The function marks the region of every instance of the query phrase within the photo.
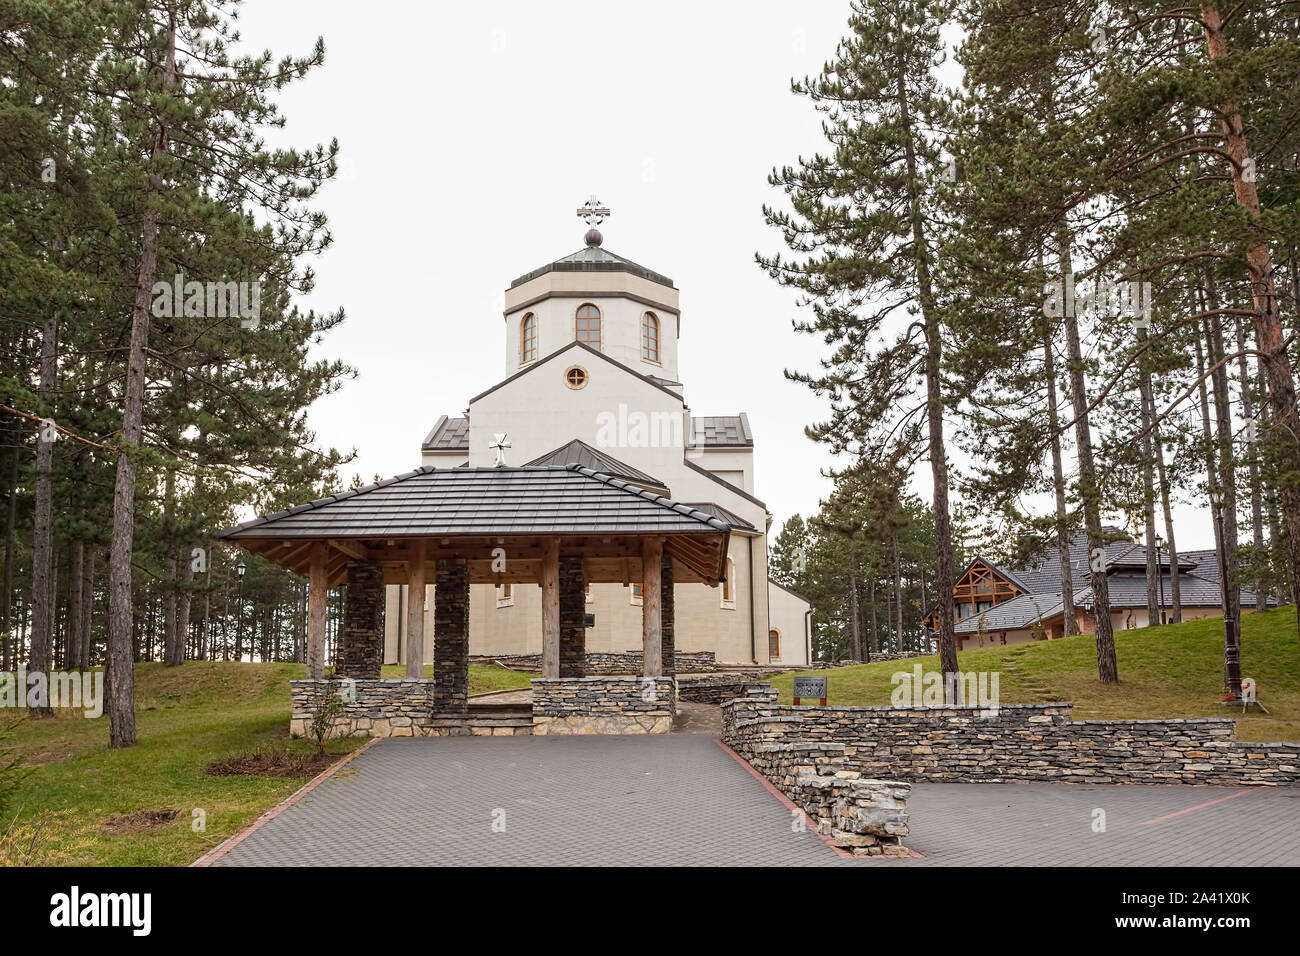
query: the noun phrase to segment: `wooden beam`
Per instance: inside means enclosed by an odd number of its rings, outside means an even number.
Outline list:
[[[409,578],[406,660],[406,677],[411,678],[423,678],[423,636],[425,612],[425,599],[426,567],[424,555],[425,543],[421,540],[413,545],[412,560],[408,563]]]
[[[560,622],[559,589],[559,538],[548,538],[545,544],[542,566],[542,677],[559,678]]]
[[[324,679],[325,669],[327,594],[326,561],[327,545],[323,542],[317,542],[311,555],[308,600],[308,617],[306,659],[308,679]]]
[[[643,675],[647,677],[660,677],[663,673],[661,625],[662,621],[661,564],[663,549],[663,539],[648,536],[643,542],[642,569],[643,666]]]

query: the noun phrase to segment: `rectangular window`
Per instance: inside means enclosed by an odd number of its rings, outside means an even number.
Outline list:
[[[643,586],[640,584],[631,584],[630,604],[638,606],[643,605]]]

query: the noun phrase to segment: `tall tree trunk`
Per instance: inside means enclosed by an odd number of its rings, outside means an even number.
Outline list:
[[[857,581],[856,574],[850,573],[850,609],[851,651],[854,661],[862,661],[862,652]]]
[[[943,402],[941,382],[942,342],[937,303],[932,286],[929,246],[924,227],[911,107],[907,95],[904,70],[898,69],[896,79],[903,147],[908,178],[910,227],[913,241],[913,263],[925,340],[924,374],[927,400],[928,454],[931,466],[937,570],[936,587],[939,594],[939,648],[940,668],[944,675],[945,703],[956,704],[955,675],[958,670],[953,601],[954,575],[949,498],[949,479],[943,428]]]
[[[1159,595],[1161,570],[1156,540],[1154,467],[1150,429],[1155,414],[1153,392],[1145,347],[1148,341],[1147,329],[1138,329],[1137,336],[1141,353],[1139,373],[1141,411],[1140,418],[1143,437],[1140,444],[1143,511],[1145,528],[1147,621],[1147,626],[1155,626],[1162,623]]]
[[[1100,490],[1096,476],[1088,415],[1083,360],[1077,319],[1072,308],[1064,308],[1063,322],[1065,330],[1072,404],[1074,413],[1080,492],[1082,500],[1088,544],[1089,577],[1092,593],[1095,624],[1095,634],[1099,679],[1107,684],[1119,682],[1105,560],[1106,543],[1101,529]],[[1060,238],[1060,259],[1063,281],[1071,281],[1072,269],[1068,231],[1063,229]]]
[[[85,543],[78,535],[69,544],[69,600],[68,605],[66,667],[70,670],[85,670],[85,665],[80,656],[82,646],[81,631],[84,619],[83,602]]]
[[[1210,422],[1210,405],[1207,388],[1205,383],[1207,366],[1199,336],[1194,341],[1199,383],[1198,388],[1201,412],[1202,438],[1202,445],[1207,477],[1207,488],[1211,493],[1210,503],[1213,533],[1215,542],[1216,560],[1220,562],[1220,580],[1221,602],[1225,602],[1221,562],[1223,552],[1222,525],[1220,519],[1220,508],[1217,502],[1218,472],[1215,458],[1213,432]]]
[[[904,649],[903,606],[901,564],[899,554],[897,531],[895,530],[892,537],[892,544],[895,585],[896,625],[896,649],[900,654]]]
[[[15,669],[15,658],[13,636],[13,577],[17,516],[17,496],[19,461],[21,450],[21,433],[16,425],[13,430],[14,447],[10,464],[6,516],[5,549],[3,563],[3,593],[0,597],[0,663],[0,669],[7,672]]]
[[[152,286],[157,264],[158,212],[146,198],[128,354],[122,432],[123,449],[117,458],[109,564],[109,622],[108,654],[112,662],[113,679],[107,707],[110,720],[110,744],[114,749],[134,745],[136,740],[133,661],[132,557],[135,509],[136,463],[134,457],[141,443]],[[151,197],[161,193],[163,184],[158,162],[169,150],[169,136],[165,123],[160,118],[151,154],[148,178]],[[176,16],[174,10],[169,16],[167,52],[163,78],[164,92],[174,87],[176,64]]]
[[[1219,520],[1222,526],[1222,549],[1220,574],[1222,583],[1225,640],[1224,663],[1224,683],[1236,698],[1240,696],[1240,597],[1237,552],[1238,543],[1235,470],[1227,370],[1221,328],[1216,318],[1206,317],[1202,321],[1207,344],[1206,358],[1209,363],[1215,403],[1219,474],[1218,493],[1221,503]],[[1217,290],[1212,277],[1207,270],[1205,289],[1210,311],[1219,309]]]
[[[166,661],[168,666],[179,666],[184,662],[188,648],[194,577],[193,559],[188,547],[182,547],[179,557],[181,564],[180,586],[176,596],[176,613],[175,634],[171,644],[171,650]]]
[[[1267,594],[1262,575],[1259,570],[1265,558],[1262,499],[1261,493],[1252,378],[1246,353],[1246,338],[1244,324],[1239,316],[1234,316],[1235,343],[1238,354],[1238,367],[1243,416],[1246,422],[1246,455],[1249,480],[1253,547],[1256,572],[1252,585],[1255,595],[1255,610],[1262,611],[1267,610]]]
[[[1252,288],[1256,342],[1267,378],[1275,425],[1283,432],[1283,440],[1277,443],[1281,459],[1279,496],[1288,538],[1290,587],[1294,594],[1300,582],[1300,412],[1282,325],[1270,249],[1262,227],[1246,248],[1246,264]],[[1245,125],[1235,101],[1228,101],[1219,107],[1236,201],[1253,223],[1259,224],[1262,214],[1255,178],[1244,174],[1251,160],[1244,133]],[[1229,50],[1216,0],[1202,0],[1201,17],[1211,63],[1227,60]]]
[[[1056,390],[1055,362],[1051,324],[1044,321],[1044,371],[1047,387],[1047,403],[1055,501],[1056,532],[1063,614],[1064,636],[1078,635],[1078,628],[1075,611],[1072,578],[1072,563],[1069,548],[1069,531],[1066,492],[1060,438],[1060,428]]]
[[[78,654],[86,670],[93,666],[92,654],[93,642],[92,630],[93,626],[94,596],[94,587],[97,551],[92,541],[87,547],[84,565],[84,577],[82,589],[83,601],[83,618],[80,630],[81,647]]]
[[[54,598],[53,559],[52,469],[55,434],[52,428],[41,424],[36,447],[36,478],[32,564],[32,618],[30,668],[32,673],[46,673],[47,683],[52,659],[55,603]],[[56,385],[58,319],[51,315],[44,323],[42,337],[40,392],[45,408],[51,406]],[[47,700],[29,708],[29,713],[35,717],[49,716],[52,711]]]
[[[870,625],[869,642],[869,655],[879,655],[880,649],[880,644],[878,628],[878,617],[876,599],[876,581],[874,573],[869,582]]]
[[[174,651],[173,645],[177,635],[177,601],[178,565],[177,544],[175,538],[175,471],[169,466],[165,478],[163,526],[164,569],[163,582],[163,657],[165,662],[170,664]]]

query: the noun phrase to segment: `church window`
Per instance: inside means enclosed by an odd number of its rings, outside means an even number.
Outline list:
[[[532,313],[527,313],[523,318],[521,325],[520,338],[521,346],[521,365],[536,360],[538,344],[537,323],[536,316]]]
[[[721,607],[725,609],[736,609],[736,603],[734,586],[735,576],[735,564],[733,558],[727,557],[725,576],[721,584]]]
[[[598,351],[601,351],[601,314],[597,306],[589,303],[580,306],[576,312],[575,325],[575,337],[576,341],[583,343]]]
[[[653,313],[647,312],[642,315],[641,336],[641,353],[643,360],[660,363],[659,334],[659,320]]]
[[[496,604],[497,608],[513,606],[513,587],[511,583],[505,583],[497,586]]]
[[[592,592],[592,587],[590,583],[585,586],[585,603],[594,603],[594,598]]]
[[[780,635],[778,629],[773,628],[769,630],[769,660],[779,660],[780,656]]]
[[[577,389],[583,388],[587,384],[588,376],[587,371],[580,366],[572,366],[565,371],[565,379],[566,383],[570,388]]]
[[[643,586],[640,584],[631,584],[630,604],[639,606],[643,604]]]

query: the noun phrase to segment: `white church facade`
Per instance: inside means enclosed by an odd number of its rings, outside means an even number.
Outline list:
[[[719,518],[730,526],[726,578],[715,587],[681,582],[674,587],[677,652],[712,652],[719,664],[800,666],[810,661],[810,605],[804,598],[767,580],[769,512],[755,493],[754,439],[746,413],[694,416],[677,372],[681,319],[678,290],[670,279],[602,248],[602,236],[594,226],[608,213],[593,202],[580,211],[592,224],[584,249],[518,277],[504,294],[504,377],[467,401],[465,416],[439,416],[421,445],[421,464],[438,468],[573,464],[591,468]],[[537,654],[542,646],[542,605],[538,584],[471,585],[470,655]],[[631,574],[624,584],[593,584],[588,587],[586,652],[640,652],[642,645],[641,584]],[[385,663],[402,663],[409,596],[405,585],[386,587]],[[425,596],[425,632],[434,633],[432,589]],[[426,639],[423,652],[431,663],[434,641]]]

